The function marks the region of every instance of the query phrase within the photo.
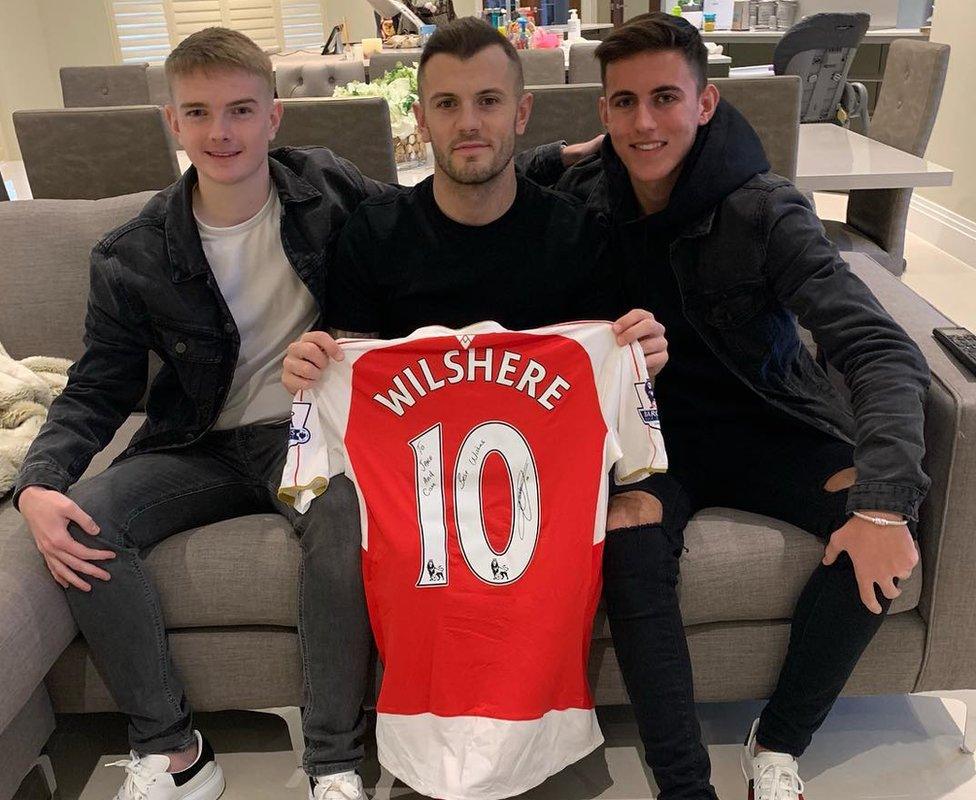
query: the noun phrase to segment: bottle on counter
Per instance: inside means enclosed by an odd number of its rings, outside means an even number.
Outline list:
[[[582,39],[582,35],[581,22],[578,15],[577,10],[575,8],[570,9],[567,27],[567,37],[569,41],[576,41]]]

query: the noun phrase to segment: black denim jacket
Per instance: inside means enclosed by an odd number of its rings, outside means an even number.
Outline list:
[[[232,382],[240,344],[240,335],[203,252],[191,205],[197,172],[191,167],[181,179],[151,199],[136,218],[110,232],[92,251],[84,355],[71,367],[67,387],[51,406],[48,419],[27,454],[18,478],[15,499],[26,485],[43,485],[63,492],[80,477],[96,453],[103,449],[144,395],[149,375],[149,352],[155,352],[162,361],[146,399],[146,421],[121,457],[141,452],[186,446],[200,438],[216,421]],[[365,197],[389,190],[388,186],[364,177],[354,166],[323,148],[281,148],[269,153],[270,174],[281,201],[281,239],[288,260],[322,309],[327,262],[343,223]]]
[[[53,402],[48,419],[27,454],[15,486],[14,503],[25,486],[41,485],[63,492],[77,480],[143,398],[149,378],[149,352],[157,354],[162,364],[150,386],[145,408],[148,417],[120,458],[143,452],[184,447],[198,440],[216,421],[232,382],[240,344],[239,332],[207,262],[192,211],[192,193],[198,177],[192,166],[181,179],[152,198],[137,217],[109,233],[92,250],[84,354],[71,369],[65,391]],[[327,270],[344,223],[364,198],[396,189],[363,176],[355,166],[324,148],[278,148],[269,154],[270,173],[281,202],[281,239],[287,258],[322,310]],[[558,142],[519,154],[516,166],[534,179],[554,180],[563,170]]]
[[[915,519],[930,481],[920,466],[924,455],[923,404],[930,373],[920,350],[843,260],[805,198],[790,181],[764,171],[751,177],[704,213],[683,222],[670,248],[670,262],[679,286],[685,315],[717,357],[743,382],[773,406],[814,427],[853,443],[857,482],[849,493],[848,510],[884,510]],[[638,223],[620,217],[626,183],[614,179],[623,167],[607,141],[601,155],[566,172],[555,187],[585,199],[592,208],[607,215],[611,230]],[[843,400],[800,340],[796,322],[810,331],[832,365],[844,376],[851,402]],[[735,157],[725,149],[723,159]]]

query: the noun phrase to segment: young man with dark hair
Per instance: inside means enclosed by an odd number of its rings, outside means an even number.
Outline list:
[[[706,81],[707,54],[698,32],[684,20],[655,12],[640,16],[612,32],[596,50],[605,86],[599,109],[608,134],[598,155],[570,169],[556,185],[609,216],[617,256],[626,267],[626,291],[666,326],[671,360],[656,382],[656,394],[671,465],[668,477],[649,480],[644,496],[633,500],[632,528],[608,534],[604,567],[608,613],[616,651],[662,800],[715,797],[694,711],[691,670],[675,589],[687,510],[682,494],[690,494],[691,510],[721,505],[783,519],[824,540],[827,552],[796,603],[788,652],[774,694],[748,735],[742,759],[751,799],[797,800],[803,793],[796,762],[827,714],[917,560],[912,531],[929,481],[921,469],[923,401],[929,373],[920,352],[840,257],[808,203],[790,182],[771,173],[756,132]],[[809,330],[850,389],[850,411],[800,341],[796,321]],[[664,527],[640,524],[663,506]]]

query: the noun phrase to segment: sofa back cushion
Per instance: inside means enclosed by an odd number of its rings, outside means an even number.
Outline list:
[[[83,351],[82,334],[89,284],[89,258],[92,247],[108,232],[135,216],[155,193],[143,192],[135,194],[97,200],[28,200],[3,203],[0,208],[0,341],[14,359],[42,354],[77,359]]]

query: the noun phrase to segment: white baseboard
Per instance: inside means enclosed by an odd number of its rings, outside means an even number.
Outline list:
[[[907,224],[907,229],[949,254],[976,269],[976,222],[947,209],[925,197],[913,193]]]

